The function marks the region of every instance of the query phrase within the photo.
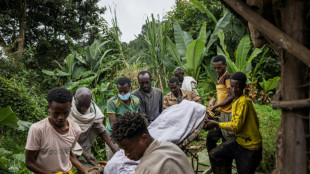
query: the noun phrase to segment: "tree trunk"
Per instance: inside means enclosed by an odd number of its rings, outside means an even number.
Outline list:
[[[307,174],[307,153],[305,130],[303,117],[308,117],[309,113],[309,109],[296,109],[292,111],[282,110],[282,116],[281,125],[278,133],[277,148],[278,148],[277,155],[277,166],[276,173],[289,173]],[[309,85],[308,67],[295,57],[286,51],[284,50],[281,59],[282,66],[281,75],[281,86],[282,100],[287,101],[304,99],[308,98]],[[304,19],[302,15],[305,1],[297,0],[285,0],[281,18],[282,22],[282,31],[298,42],[302,44],[304,43],[304,32],[303,34]]]
[[[20,0],[20,7],[21,13],[19,19],[19,38],[17,40],[18,45],[16,58],[14,63],[16,64],[16,63],[20,62],[20,60],[23,54],[24,48],[25,37],[26,21],[26,11],[27,5],[26,0]]]

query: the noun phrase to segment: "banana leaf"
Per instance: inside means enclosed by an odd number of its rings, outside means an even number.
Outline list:
[[[205,8],[205,6],[197,1],[193,0],[189,0],[191,3],[203,13],[207,14],[208,17],[212,19],[211,20],[215,22],[216,24],[217,22],[217,20],[214,16],[209,10]]]

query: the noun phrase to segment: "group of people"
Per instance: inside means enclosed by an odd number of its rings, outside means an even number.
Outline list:
[[[76,167],[80,173],[100,173],[101,169],[97,166],[97,162],[91,153],[91,148],[97,136],[101,136],[105,143],[107,159],[111,159],[114,153],[121,148],[129,159],[140,161],[135,173],[180,173],[189,174],[193,172],[185,154],[179,147],[172,143],[155,140],[149,133],[147,127],[161,114],[163,110],[184,100],[195,101],[201,105],[202,101],[196,89],[197,82],[190,76],[184,76],[184,69],[177,67],[174,72],[175,77],[170,78],[168,84],[171,92],[164,96],[161,90],[152,86],[152,75],[147,71],[140,72],[137,77],[140,87],[132,92],[131,81],[128,77],[122,77],[117,80],[118,95],[108,99],[107,106],[108,124],[104,126],[104,116],[98,106],[93,102],[91,90],[84,87],[77,90],[73,97],[70,91],[59,87],[51,89],[47,96],[49,116],[31,126],[29,130],[26,146],[26,165],[33,173],[59,173],[68,174],[72,173],[72,166]],[[211,169],[208,173],[231,173],[232,159],[236,161],[238,173],[253,173],[261,160],[261,139],[257,117],[251,100],[243,94],[246,83],[246,78],[244,74],[239,72],[231,75],[226,71],[226,59],[222,56],[216,56],[213,60],[213,66],[219,77],[216,84],[217,96],[217,104],[208,107],[213,111],[217,109],[221,113],[219,120],[205,120],[205,129],[209,130],[207,137],[207,149],[210,157]],[[217,148],[217,141],[222,137],[222,144]]]

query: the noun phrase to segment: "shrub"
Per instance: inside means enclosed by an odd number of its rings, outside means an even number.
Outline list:
[[[11,106],[12,110],[16,113],[17,117],[22,120],[33,122],[40,120],[46,116],[46,112],[44,108],[40,107],[44,105],[46,105],[43,100],[39,100],[38,97],[33,94],[30,94],[30,92],[26,92],[23,86],[19,86],[12,84],[12,80],[8,80],[0,76],[0,108],[4,108],[8,106]]]
[[[277,130],[278,130],[280,123],[281,115],[281,111],[279,110],[273,110],[271,106],[269,105],[259,105],[255,104],[255,109],[257,113],[260,125],[260,132],[262,136],[263,146],[263,155],[262,160],[259,167],[257,169],[258,171],[267,172],[272,172],[272,171],[275,167],[275,147]]]

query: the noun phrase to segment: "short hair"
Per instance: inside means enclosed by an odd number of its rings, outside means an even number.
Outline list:
[[[241,72],[236,72],[232,74],[230,79],[235,80],[241,81],[240,82],[242,87],[244,88],[246,85],[246,83],[247,79],[245,74]]]
[[[131,112],[127,111],[122,115],[118,117],[112,127],[112,133],[111,137],[114,141],[119,142],[127,138],[129,139],[141,136],[144,133],[148,133],[147,127],[144,120],[144,116],[137,112]]]
[[[124,86],[126,84],[128,84],[129,87],[131,87],[131,82],[129,78],[125,77],[122,77],[117,80],[117,85]]]
[[[70,102],[71,104],[72,100],[72,93],[68,90],[64,88],[59,87],[55,87],[50,90],[49,91],[47,95],[47,100],[49,105],[50,104],[54,101],[58,103],[65,103]]]
[[[176,83],[178,86],[180,84],[179,80],[175,77],[173,77],[169,79],[169,84],[172,83]]]
[[[150,78],[150,80],[152,80],[152,76],[151,76],[150,72],[146,71],[143,71],[139,72],[139,74],[137,76],[138,81],[139,80],[139,76],[142,75],[148,74]]]
[[[213,62],[213,63],[216,62],[220,62],[220,61],[225,65],[226,65],[226,61],[225,57],[221,55],[218,55],[214,57]]]
[[[179,73],[184,74],[184,69],[181,67],[177,67],[176,69],[175,67],[174,74],[178,74]]]

